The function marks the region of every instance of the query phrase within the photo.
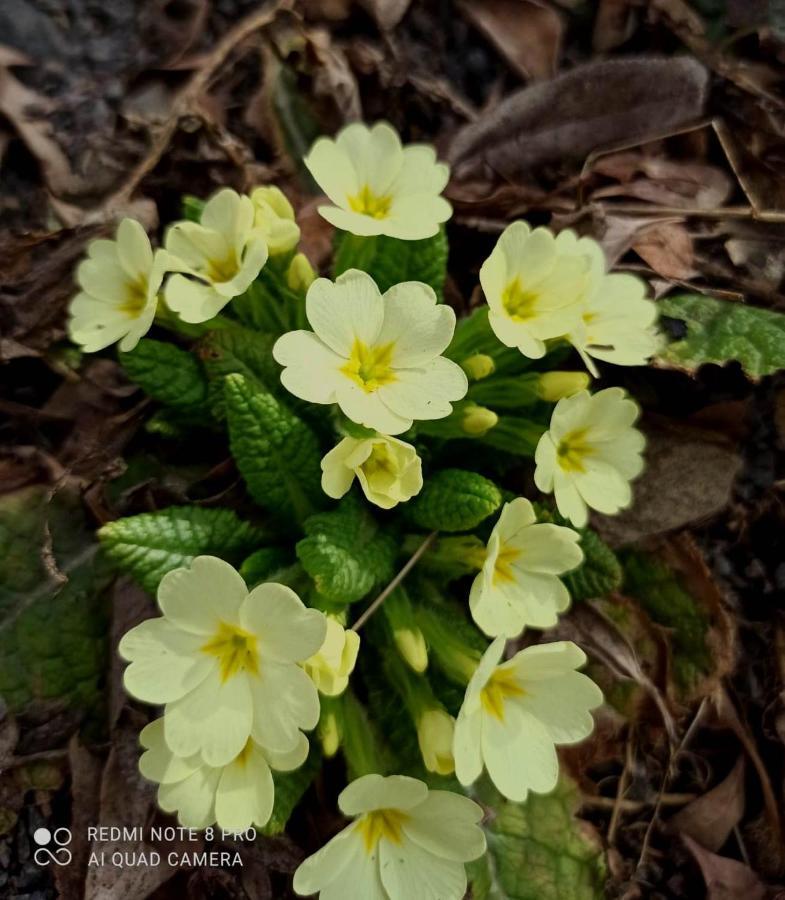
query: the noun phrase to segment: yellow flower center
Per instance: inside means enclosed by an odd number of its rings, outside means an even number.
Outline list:
[[[207,258],[205,267],[204,274],[210,281],[217,283],[222,283],[227,282],[234,278],[239,268],[239,263],[234,250],[230,248],[224,257],[216,259],[214,258]]]
[[[220,675],[222,682],[226,682],[235,675],[245,671],[255,675],[259,673],[259,655],[256,636],[237,626],[221,622],[213,637],[200,648],[203,652],[215,657],[219,660]]]
[[[515,577],[512,568],[512,564],[522,555],[520,550],[510,546],[503,546],[500,550],[497,556],[494,568],[493,579],[494,583],[502,582],[506,582],[510,583],[515,581]]]
[[[593,453],[593,446],[588,442],[586,429],[580,429],[569,433],[562,438],[556,449],[558,462],[562,470],[569,472],[586,472],[584,460]]]
[[[398,472],[398,466],[394,456],[390,448],[387,444],[378,444],[374,446],[370,456],[362,466],[364,472],[369,480],[380,474],[396,476]]]
[[[372,853],[383,837],[397,845],[402,844],[402,824],[410,817],[405,813],[396,809],[387,808],[373,811],[365,814],[359,821],[358,829],[363,839],[365,849],[368,854]]]
[[[508,669],[497,669],[486,684],[481,693],[481,703],[484,710],[500,721],[504,721],[504,702],[511,697],[519,697],[524,696],[526,692],[520,685],[517,680],[514,672]]]
[[[520,280],[517,276],[506,285],[502,295],[502,303],[509,316],[514,320],[520,322],[533,318],[537,315],[537,303],[540,295],[533,291],[526,291],[521,284]]]
[[[146,276],[141,276],[134,281],[129,281],[125,283],[125,295],[122,302],[119,307],[119,311],[124,314],[133,319],[139,316],[145,308],[147,304],[147,297],[148,285]]]
[[[347,198],[350,208],[355,212],[366,215],[376,219],[388,218],[393,198],[389,195],[378,195],[373,192],[367,183],[358,193]]]
[[[391,362],[395,344],[391,343],[370,347],[358,339],[355,339],[349,359],[340,371],[351,379],[367,393],[372,393],[380,387],[393,382],[397,380]]]

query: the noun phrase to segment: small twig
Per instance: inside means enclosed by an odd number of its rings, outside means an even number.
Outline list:
[[[675,765],[678,757],[688,745],[702,718],[708,703],[708,698],[704,697],[695,716],[686,731],[678,746],[672,751],[666,771],[663,778],[653,812],[645,833],[638,861],[636,867],[636,873],[641,867],[648,853],[649,845],[654,826],[658,818],[667,785],[675,773]]]
[[[625,761],[623,769],[619,779],[616,795],[612,802],[612,812],[608,834],[608,845],[614,846],[616,833],[620,819],[621,813],[623,809],[629,801],[625,801],[624,796],[626,789],[629,772],[632,766],[632,742],[628,733],[625,752]]]
[[[381,605],[386,599],[401,583],[434,541],[438,533],[434,530],[424,540],[401,569],[390,582],[367,608],[353,625],[352,630],[357,632]]]
[[[632,800],[632,799],[601,796],[584,796],[581,801],[583,806],[604,810],[613,810],[617,808],[622,812],[637,813],[656,804],[656,799],[648,800]],[[664,793],[661,799],[661,807],[683,806],[698,798],[696,793]],[[608,844],[612,846],[611,833],[609,827]]]

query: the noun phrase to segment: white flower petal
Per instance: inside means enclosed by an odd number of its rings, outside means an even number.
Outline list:
[[[401,810],[409,810],[425,800],[428,794],[428,788],[423,782],[411,777],[398,775],[386,776],[375,774],[369,774],[354,780],[342,791],[338,798],[338,806],[345,815],[353,816],[379,809],[389,808]]]
[[[280,364],[286,367],[280,376],[282,384],[293,394],[301,399],[311,402],[324,404],[334,402],[337,389],[346,379],[338,373],[345,362],[331,350],[312,332],[299,330],[285,334],[278,339],[273,347],[273,357]]]
[[[217,825],[225,831],[244,834],[252,825],[262,827],[267,824],[272,813],[274,798],[274,786],[271,771],[262,753],[255,747],[224,767],[216,789],[215,802],[215,813]]]
[[[402,417],[408,415],[415,419],[429,420],[442,418],[450,414],[452,410],[451,402],[461,399],[468,391],[468,381],[465,373],[455,362],[439,356],[421,367],[414,369],[401,369],[396,371],[396,381],[381,387],[377,392],[384,404],[394,413]]]
[[[140,734],[140,742],[145,749],[139,760],[139,768],[142,775],[149,780],[162,784],[175,783],[183,780],[191,775],[203,765],[201,756],[197,754],[186,758],[175,756],[165,743],[163,718],[159,718],[148,724]]]
[[[316,653],[323,643],[327,628],[325,616],[317,610],[306,608],[295,592],[289,587],[274,583],[264,583],[253,589],[244,601],[240,610],[240,620],[242,627],[256,634],[263,666],[268,659],[285,662],[301,662]]]
[[[306,299],[306,311],[309,322],[318,338],[341,357],[349,357],[356,340],[368,346],[374,345],[385,317],[385,305],[376,283],[367,273],[352,268],[340,276],[335,283],[325,278],[318,278],[309,288]]]
[[[408,368],[425,365],[444,351],[451,341],[455,328],[455,312],[444,304],[437,305],[436,295],[431,287],[419,282],[404,282],[391,287],[384,295],[384,321],[376,342],[383,344],[394,343],[392,366]]]
[[[216,789],[222,770],[203,766],[181,782],[160,785],[158,792],[158,803],[165,812],[177,812],[179,821],[183,827],[201,829],[207,827],[215,821],[214,802]]]
[[[483,816],[483,809],[477,804],[468,798],[450,791],[430,790],[426,800],[410,811],[407,818],[402,822],[402,830],[407,837],[430,853],[442,858],[462,862],[467,862],[480,857],[486,848],[485,836],[478,824]]]
[[[209,677],[183,698],[166,705],[164,718],[166,742],[172,751],[179,756],[189,756],[199,752],[207,765],[219,767],[225,765],[240,753],[251,733],[252,717],[252,704],[248,678],[243,672],[222,682],[216,677]]]
[[[118,651],[121,656],[131,662],[124,674],[124,685],[129,694],[145,702],[158,704],[178,700],[205,680],[215,668],[215,660],[200,651],[201,637],[182,631],[165,619],[160,617],[147,620],[127,632],[120,641]]]
[[[546,728],[553,742],[559,744],[573,744],[586,738],[594,729],[594,722],[589,710],[600,706],[603,701],[602,693],[598,686],[584,674],[569,670],[558,676],[526,683],[526,694],[515,701],[524,709],[539,720]]]
[[[317,689],[299,666],[262,660],[259,677],[250,681],[253,706],[252,736],[265,750],[286,754],[301,746],[300,728],[309,729],[315,727],[318,721],[320,708]]]
[[[222,622],[235,625],[239,619],[240,608],[249,593],[243,579],[231,565],[216,557],[200,556],[193,559],[189,567],[174,570],[163,576],[158,589],[158,604],[168,620],[185,631],[200,635],[212,636]]]
[[[436,856],[412,841],[405,841],[399,845],[383,838],[379,845],[380,867],[382,883],[391,898],[416,898],[420,900],[462,900],[466,891],[467,877],[463,863]]]

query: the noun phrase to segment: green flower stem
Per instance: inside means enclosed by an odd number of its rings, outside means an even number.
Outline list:
[[[339,731],[341,735],[343,751],[351,777],[355,779],[363,775],[376,773],[385,774],[389,768],[387,751],[380,739],[377,731],[369,719],[367,711],[354,694],[351,689],[347,689],[341,697],[340,707],[336,707]]]
[[[407,711],[415,725],[424,711],[428,709],[441,706],[433,694],[429,683],[423,676],[415,674],[404,662],[399,653],[387,648],[383,653],[383,669],[388,682],[400,696]]]
[[[463,686],[467,684],[473,675],[482,655],[481,645],[484,641],[476,631],[476,640],[469,641],[465,636],[467,629],[473,628],[465,620],[457,619],[449,607],[437,604],[425,604],[417,606],[417,622],[428,644],[429,651],[439,668],[453,681]]]
[[[187,323],[180,319],[160,298],[155,318],[155,324],[173,332],[192,338],[198,338],[212,331],[235,327],[232,320],[219,314],[204,323]]]

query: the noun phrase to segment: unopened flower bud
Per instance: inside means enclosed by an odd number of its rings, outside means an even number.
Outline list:
[[[488,408],[475,404],[470,404],[465,408],[461,422],[461,427],[464,433],[473,437],[481,437],[497,424],[498,420],[497,414]]]
[[[465,359],[460,363],[470,380],[477,381],[485,378],[491,375],[495,370],[495,364],[492,357],[483,353],[477,353]]]
[[[393,635],[396,646],[401,655],[407,663],[415,672],[422,673],[428,668],[428,654],[424,636],[418,627],[414,626],[410,628],[403,628],[395,630]]]
[[[420,716],[417,722],[418,742],[425,766],[429,771],[442,775],[448,775],[454,772],[455,764],[452,749],[455,724],[455,719],[440,707],[432,707],[424,711]]]
[[[563,398],[569,397],[587,388],[591,380],[588,373],[576,371],[552,371],[541,374],[537,385],[539,396],[547,402],[556,402]]]
[[[303,253],[297,253],[292,259],[286,274],[286,279],[288,287],[292,290],[305,293],[316,278],[316,274],[309,261]]]

